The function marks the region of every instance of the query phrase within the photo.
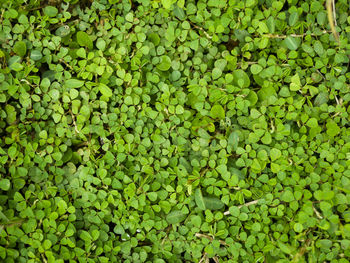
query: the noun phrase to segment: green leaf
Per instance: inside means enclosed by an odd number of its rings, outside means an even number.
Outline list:
[[[340,129],[336,122],[332,120],[329,120],[326,125],[327,129],[327,134],[332,137],[333,137],[339,134],[340,133]]]
[[[268,33],[269,31],[269,30],[265,22],[261,21],[259,23],[259,30],[258,28],[259,33],[264,34],[264,33]]]
[[[93,49],[93,43],[90,37],[86,32],[80,31],[78,31],[76,37],[77,37],[77,41],[80,46],[86,47],[90,49]]]
[[[134,19],[133,13],[131,12],[127,14],[126,13],[125,20],[132,23]]]
[[[182,8],[177,5],[176,5],[173,11],[174,14],[178,19],[183,20],[186,18],[186,15],[183,9],[184,8]]]
[[[69,79],[65,81],[65,86],[72,89],[82,87],[84,85],[84,81],[76,79]]]
[[[67,25],[63,25],[65,26],[62,26],[56,29],[55,34],[60,37],[65,37],[69,35],[71,31],[69,26]]]
[[[292,251],[289,246],[278,240],[277,243],[282,252],[283,252],[289,255],[293,252]]]
[[[329,98],[328,93],[324,92],[320,92],[316,97],[314,101],[314,105],[317,106],[319,106],[328,102]]]
[[[310,118],[306,123],[307,126],[311,128],[315,128],[318,127],[318,122],[316,118]]]
[[[201,209],[201,210],[205,210],[206,208],[203,196],[202,197],[202,193],[200,189],[196,189],[195,194],[195,201],[197,205],[197,207]]]
[[[25,56],[27,50],[26,43],[23,41],[17,41],[16,44],[15,44],[13,49],[16,54],[22,57]]]
[[[160,42],[160,38],[158,34],[156,33],[150,33],[148,36],[149,40],[156,46],[158,46]]]
[[[35,61],[37,61],[41,59],[42,58],[42,54],[41,51],[37,50],[32,50],[31,53],[30,58]]]
[[[215,119],[224,119],[225,117],[225,112],[222,106],[217,104],[212,107],[210,112],[210,116]]]
[[[273,34],[274,32],[275,34],[275,21],[273,16],[269,16],[269,17],[266,22],[267,26],[269,30],[269,33]]]
[[[215,197],[204,197],[205,207],[210,210],[219,210],[223,208],[224,207],[224,203],[219,199]]]
[[[172,0],[161,0],[161,2],[164,8],[166,9],[170,9],[172,5]]]
[[[246,98],[250,103],[250,107],[254,106],[257,102],[258,101],[258,97],[256,93],[255,92],[251,90]]]
[[[295,223],[293,229],[294,227],[294,231],[299,233],[303,231],[303,225],[300,223]]]
[[[11,183],[9,179],[0,179],[0,189],[2,189],[4,191],[8,191],[10,189],[11,185]]]
[[[270,155],[271,161],[274,161],[280,158],[281,156],[281,151],[279,149],[273,148],[272,148],[270,152]]]
[[[46,239],[46,241],[45,239],[43,243],[43,247],[45,250],[49,250],[52,245],[52,242],[50,240]]]
[[[147,193],[147,197],[151,200],[149,201],[154,201],[152,202],[156,201],[158,196],[156,192],[151,192]]]
[[[253,75],[260,73],[263,69],[264,68],[260,65],[258,64],[254,64],[252,65],[251,65],[250,69],[252,74],[255,74]]]
[[[195,227],[199,228],[201,226],[202,222],[202,220],[200,216],[196,215],[191,218],[191,222]]]
[[[284,42],[287,48],[291,50],[297,50],[299,46],[301,41],[300,40],[300,39],[295,37],[289,36],[285,38]]]
[[[170,212],[166,217],[166,221],[170,224],[177,224],[185,220],[187,216],[187,215],[183,213],[183,212],[179,210],[177,210]]]
[[[259,111],[254,108],[252,110],[251,108],[250,115],[253,119],[257,119],[258,118],[262,115]]]
[[[56,7],[52,6],[46,6],[43,10],[45,15],[49,16],[50,17],[55,17],[58,13],[58,9]]]
[[[166,32],[165,37],[170,43],[174,42],[176,38],[175,35],[175,28],[173,24],[169,24],[167,29]]]
[[[296,91],[300,90],[301,86],[301,84],[300,79],[298,74],[295,74],[295,75],[291,77],[291,81],[290,88],[291,91]]]
[[[260,163],[258,159],[254,158],[252,163],[251,166],[252,171],[256,173],[260,173],[262,169],[261,163]]]
[[[106,47],[106,43],[105,40],[104,40],[101,38],[99,38],[96,43],[96,47],[100,50],[104,51]]]
[[[14,159],[16,156],[17,150],[15,146],[11,146],[8,150],[8,156],[12,159]]]
[[[164,55],[162,57],[161,55],[160,62],[157,66],[158,69],[162,71],[166,71],[170,69],[171,65],[171,60],[168,56]]]
[[[236,86],[244,88],[246,88],[250,86],[250,80],[248,75],[247,74],[247,73],[240,69],[236,70],[235,69],[232,73],[233,77],[233,82]]]
[[[294,196],[292,192],[290,190],[286,190],[282,193],[281,198],[281,200],[285,202],[290,202],[294,200]]]
[[[276,93],[275,89],[271,86],[266,86],[268,87],[261,88],[257,93],[258,96],[260,101],[264,101],[267,100],[273,96],[277,94]]]
[[[7,120],[8,124],[13,124],[16,120],[16,111],[15,107],[11,106],[13,105],[8,104],[5,106],[5,110],[7,115]]]
[[[290,26],[294,26],[297,22],[299,18],[299,16],[297,12],[293,12],[293,14],[292,12],[289,18],[289,24]]]
[[[217,68],[214,68],[212,72],[212,77],[214,80],[219,78],[222,74],[222,73],[221,69]]]
[[[107,97],[111,97],[113,94],[112,90],[106,85],[102,83],[100,83],[98,87],[99,87],[99,92],[100,90],[101,94]]]
[[[9,66],[10,69],[15,71],[17,72],[21,71],[24,67],[23,65],[17,62],[13,63]]]
[[[228,138],[228,144],[232,149],[232,150],[236,151],[236,150],[238,146],[239,141],[239,137],[237,133],[238,132],[232,131],[234,132],[231,132]]]
[[[88,234],[90,233],[84,230],[82,230],[80,234],[80,238],[86,242],[91,242],[92,240],[92,238],[90,234]]]

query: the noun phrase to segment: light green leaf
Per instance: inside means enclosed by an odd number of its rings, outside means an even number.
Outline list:
[[[292,12],[289,18],[289,24],[290,26],[294,26],[297,22],[299,18],[299,16],[297,12],[293,12],[293,14]]]
[[[284,42],[288,49],[289,48],[291,50],[297,50],[298,46],[299,48],[300,42],[301,42],[299,38],[294,37],[290,36],[289,36],[285,38]]]
[[[73,88],[71,89],[82,87],[84,85],[84,81],[76,79],[69,79],[65,81],[65,86],[69,88]]]
[[[89,35],[85,32],[81,31],[78,31],[76,37],[77,35],[77,41],[80,46],[83,46],[88,48],[91,49],[93,48],[93,44],[92,40],[91,40]]]
[[[295,223],[293,229],[294,227],[294,231],[299,233],[303,231],[303,225],[300,223]]]
[[[112,90],[106,85],[102,83],[100,83],[99,86],[99,90],[101,93],[103,95],[107,97],[111,97],[113,94]]]
[[[16,54],[22,57],[25,55],[27,50],[26,45],[24,41],[17,41],[16,44],[15,44],[13,49]]]
[[[281,157],[281,151],[279,149],[273,148],[272,148],[270,152],[270,155],[271,161],[274,161]]]
[[[327,134],[332,137],[333,137],[339,134],[340,130],[340,129],[336,122],[332,120],[329,120],[326,125],[327,129]]]
[[[301,88],[301,84],[299,76],[299,74],[295,74],[295,75],[291,77],[291,81],[290,88],[291,91],[297,91]]]
[[[24,67],[23,65],[17,62],[12,63],[9,67],[10,69],[16,71],[16,72],[21,71]]]
[[[289,255],[293,252],[292,251],[289,246],[285,244],[278,240],[277,243],[282,252],[287,253],[285,254]]]
[[[246,88],[250,86],[250,81],[249,77],[247,73],[240,69],[236,70],[235,69],[232,73],[233,77],[233,82],[235,85],[239,87]]]
[[[215,119],[224,119],[225,117],[225,112],[222,106],[217,104],[212,107],[210,112],[210,116]]]
[[[219,210],[223,208],[224,207],[224,203],[219,199],[215,197],[204,197],[205,207],[210,210]]]
[[[86,52],[84,48],[79,48],[76,52],[77,56],[81,57],[82,58],[86,58]]]
[[[88,234],[90,233],[84,230],[82,230],[80,234],[80,238],[86,242],[91,242],[92,240],[92,238],[90,234]]]
[[[285,202],[290,202],[294,200],[294,197],[293,192],[290,191],[290,190],[286,190],[282,193],[281,198],[281,200]]]
[[[56,35],[60,37],[64,37],[68,35],[69,35],[70,31],[70,27],[67,25],[63,25],[65,26],[62,26],[58,28],[57,29],[55,32]]]
[[[158,69],[162,71],[166,71],[170,69],[171,65],[171,60],[168,56],[164,55],[160,58],[160,62],[157,66]]]
[[[166,9],[170,9],[172,5],[172,0],[161,0],[161,2],[164,8]]]
[[[237,133],[238,132],[232,131],[234,132],[231,132],[228,138],[228,144],[232,149],[233,150],[235,151],[237,149],[239,141],[239,137]]]
[[[58,9],[56,7],[52,6],[46,6],[43,10],[45,15],[49,16],[50,17],[55,17],[58,13]]]
[[[202,193],[200,189],[196,189],[195,194],[195,201],[199,209],[200,208],[201,210],[205,210],[206,209],[204,199],[202,195]]]
[[[221,69],[217,68],[214,68],[212,72],[212,77],[214,80],[219,78],[222,74],[222,73]]]
[[[260,73],[263,69],[264,68],[260,65],[258,64],[255,64],[251,65],[250,69],[253,75],[254,73],[254,75]]]
[[[177,224],[185,220],[187,216],[187,215],[183,213],[183,212],[179,210],[175,210],[175,211],[169,213],[166,217],[166,221],[170,224]]]
[[[316,118],[310,118],[306,123],[307,126],[311,128],[316,128],[318,126],[318,122]]]
[[[37,61],[41,59],[42,57],[41,51],[37,50],[32,50],[31,53],[30,58],[34,60],[35,61]]]
[[[246,98],[250,103],[250,107],[254,106],[257,102],[258,101],[258,97],[256,93],[255,92],[251,90]]]
[[[0,179],[0,189],[2,189],[4,191],[8,191],[10,189],[11,185],[11,183],[9,179]]]
[[[100,50],[104,51],[106,47],[106,43],[104,39],[100,38],[99,38],[96,43],[96,47]]]

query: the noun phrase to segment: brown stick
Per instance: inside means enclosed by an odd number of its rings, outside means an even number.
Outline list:
[[[70,111],[73,123],[73,124],[75,128],[75,132],[79,134],[80,132],[77,127],[77,125],[75,121],[75,118],[72,112]]]
[[[339,42],[339,36],[337,32],[335,27],[336,25],[335,7],[335,5],[332,0],[327,0],[326,5],[328,19],[331,30],[337,42]]]
[[[208,235],[199,233],[196,233],[195,236],[197,237],[210,239],[208,240],[212,241],[214,240],[214,238]],[[220,240],[217,240],[221,243],[220,244],[227,246],[229,245],[224,241]]]
[[[317,34],[311,33],[307,34],[309,33],[306,33],[302,34],[296,34],[284,35],[272,34],[268,34],[262,35],[267,37],[270,38],[276,38],[283,39],[289,37],[287,36],[296,37],[302,37],[300,38],[307,36],[307,35],[314,36],[318,36]],[[323,33],[327,33],[331,31],[324,30],[324,31],[321,32]]]
[[[257,199],[259,200],[255,200],[239,206],[238,207],[240,210],[242,207],[246,207],[257,204],[261,199]],[[224,212],[224,215],[229,215],[230,213],[231,212],[228,211]]]
[[[318,218],[320,219],[324,219],[323,218],[320,212],[313,206],[313,210]]]

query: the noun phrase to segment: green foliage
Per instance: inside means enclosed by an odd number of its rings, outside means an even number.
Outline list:
[[[349,1],[343,0],[335,1],[338,43],[330,29],[324,1],[190,0],[124,0],[76,1],[5,0],[1,2],[0,21],[0,262],[56,263],[71,262],[331,262],[346,263],[350,257],[350,112],[349,59],[350,19],[348,15]]]

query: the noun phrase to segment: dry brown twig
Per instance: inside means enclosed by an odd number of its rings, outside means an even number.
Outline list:
[[[202,27],[198,26],[195,24],[191,22],[190,22],[193,27],[200,30],[201,31],[202,31],[207,38],[212,39],[212,35],[211,37]]]
[[[296,37],[304,37],[308,35],[313,36],[318,36],[318,34],[310,33],[305,33],[303,34],[294,34],[286,35],[270,34],[265,34],[264,36],[268,37],[269,38],[278,38],[283,39],[289,37],[287,36]],[[323,30],[325,31],[322,31],[322,33],[328,33],[332,31]]]
[[[320,219],[324,219],[323,218],[320,212],[313,206],[313,210],[318,218]]]
[[[338,33],[335,28],[337,24],[336,19],[336,13],[334,0],[327,0],[326,5],[327,14],[330,27],[333,34],[337,42],[339,43],[339,37]]]
[[[209,263],[209,258],[207,257],[207,253],[204,253],[204,254],[200,261],[198,262],[200,263],[204,263],[202,262]]]
[[[251,65],[258,64],[258,62],[256,61],[244,61],[240,62],[237,62],[237,67],[240,68],[243,66],[241,65]],[[290,65],[286,63],[282,63],[284,64],[276,64],[276,65],[284,67],[289,67]]]
[[[196,233],[195,236],[201,238],[206,238],[210,240],[211,241],[215,240],[214,239],[214,238],[208,235],[200,233]],[[221,243],[220,244],[227,246],[229,245],[224,241],[222,240],[217,240]]]
[[[336,15],[335,5],[335,1],[333,0],[332,1],[332,6],[333,12],[334,22],[335,26],[337,26]]]
[[[79,134],[80,132],[77,127],[77,125],[75,121],[75,117],[71,111],[70,111],[73,123],[75,130],[75,132]]]
[[[216,262],[214,263],[219,263],[219,260],[217,256],[213,257],[213,260]]]
[[[261,199],[257,199],[257,200],[252,201],[239,206],[238,207],[240,210],[242,207],[246,207],[257,204]],[[228,211],[224,212],[224,215],[229,215],[230,213],[231,212]]]

